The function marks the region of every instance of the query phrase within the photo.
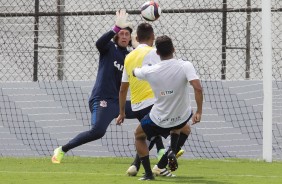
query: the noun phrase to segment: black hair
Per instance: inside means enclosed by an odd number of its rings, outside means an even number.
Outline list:
[[[165,35],[157,37],[156,41],[155,42],[155,46],[156,44],[157,51],[160,55],[162,57],[166,57],[172,55],[174,51],[174,48],[171,38]]]
[[[121,29],[125,29],[129,31],[131,35],[132,31],[133,32],[132,28],[128,27],[123,28]]]
[[[137,29],[137,33],[138,41],[140,42],[150,40],[154,33],[154,31],[152,27],[149,23],[142,23],[138,25]]]

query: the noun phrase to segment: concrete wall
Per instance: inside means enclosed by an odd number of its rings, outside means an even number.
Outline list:
[[[68,82],[10,82],[0,83],[0,156],[48,156],[52,155],[53,149],[66,143],[79,133],[89,129],[89,122],[90,114],[88,110],[88,97],[93,85],[93,81],[77,82],[70,81]],[[262,126],[263,94],[261,81],[202,81],[205,95],[204,112],[201,123],[192,126],[192,132],[184,148],[186,151],[184,155],[185,158],[224,158],[228,157],[245,158],[254,158],[258,159],[262,158]],[[105,136],[100,140],[95,141],[76,148],[69,152],[68,155],[85,156],[123,156],[128,157],[135,155],[134,140],[133,136],[134,130],[138,123],[137,120],[127,120],[123,126],[116,126],[113,121]],[[282,101],[281,95],[282,83],[277,81],[273,86],[274,105],[273,112],[273,155],[274,159],[282,159],[282,115],[282,111],[281,107]],[[156,153],[155,148],[151,152],[153,157]],[[194,100],[191,106],[195,106]],[[163,140],[167,144],[169,140]]]

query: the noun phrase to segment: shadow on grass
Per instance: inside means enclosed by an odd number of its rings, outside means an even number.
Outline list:
[[[182,176],[178,176],[174,178],[157,177],[155,181],[160,181],[166,183],[164,182],[171,183],[193,183],[191,184],[195,183],[195,184],[199,183],[204,184],[202,183],[213,184],[229,184],[229,182],[215,181],[209,179],[204,177],[196,177]]]

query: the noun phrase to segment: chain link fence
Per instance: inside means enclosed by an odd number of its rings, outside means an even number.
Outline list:
[[[115,15],[116,10],[124,8],[130,13],[129,19],[136,26],[143,21],[139,13],[140,6],[145,2],[141,1],[131,1],[69,0],[52,0],[48,1],[30,0],[1,0],[1,31],[0,77],[1,81],[44,81],[67,80],[95,80],[99,55],[95,46],[95,42],[100,36],[114,25]],[[152,22],[156,36],[166,34],[173,38],[176,49],[176,56],[191,61],[195,66],[203,80],[213,80],[224,79],[229,80],[262,79],[261,29],[261,6],[260,1],[248,0],[237,0],[233,1],[221,0],[193,0],[185,1],[159,0],[163,13],[158,21]],[[282,30],[281,19],[281,12],[282,2],[278,0],[272,0],[273,38],[273,74],[276,79],[281,79],[282,68],[281,59],[281,34]]]
[[[96,40],[104,33],[111,29],[115,22],[115,12],[120,9],[126,9],[129,14],[129,19],[136,29],[138,24],[144,21],[140,15],[140,7],[146,1],[128,0],[50,0],[46,1],[34,0],[0,0],[0,125],[0,130],[13,138],[8,139],[4,136],[4,141],[0,141],[0,155],[20,155],[34,155],[48,155],[52,154],[54,146],[63,144],[83,128],[89,128],[89,118],[87,98],[95,80],[98,67],[99,53],[95,46]],[[175,57],[191,61],[194,65],[202,81],[205,99],[203,119],[199,125],[192,127],[192,133],[188,140],[186,149],[189,153],[188,157],[220,158],[235,157],[260,158],[262,143],[262,114],[263,86],[261,81],[263,77],[262,48],[261,1],[250,0],[158,0],[162,10],[162,15],[157,21],[151,22],[157,36],[166,34],[172,38],[176,49]],[[275,157],[281,159],[281,136],[282,92],[282,0],[272,0],[272,7],[273,89],[273,148]],[[105,147],[105,152],[90,148],[74,151],[73,155],[98,155],[113,154],[117,156],[131,156],[135,154],[133,132],[138,122],[134,122],[120,127],[111,124],[98,149]],[[24,149],[18,152],[18,145],[23,145]]]

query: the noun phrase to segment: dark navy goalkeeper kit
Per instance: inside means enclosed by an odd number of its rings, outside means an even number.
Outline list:
[[[66,152],[71,149],[86,143],[99,139],[104,136],[109,125],[119,114],[119,90],[120,88],[123,69],[125,56],[129,53],[127,49],[119,46],[110,40],[115,36],[115,32],[111,30],[98,39],[96,43],[96,46],[100,54],[98,71],[96,81],[89,99],[89,106],[91,113],[91,130],[83,132],[79,134],[73,139],[68,143],[62,147],[62,151]],[[129,101],[126,104],[126,118],[133,119],[134,115],[131,109],[131,105]]]
[[[103,98],[112,99],[118,99],[119,92],[124,63],[125,56],[129,53],[126,48],[123,48],[118,46],[110,40],[114,37],[115,33],[112,31],[105,33],[98,41],[97,39],[96,46],[100,54],[99,63],[98,73],[96,79],[95,85],[92,91],[91,98],[90,96],[89,102],[92,103],[94,102],[90,102],[96,99],[105,99]]]

